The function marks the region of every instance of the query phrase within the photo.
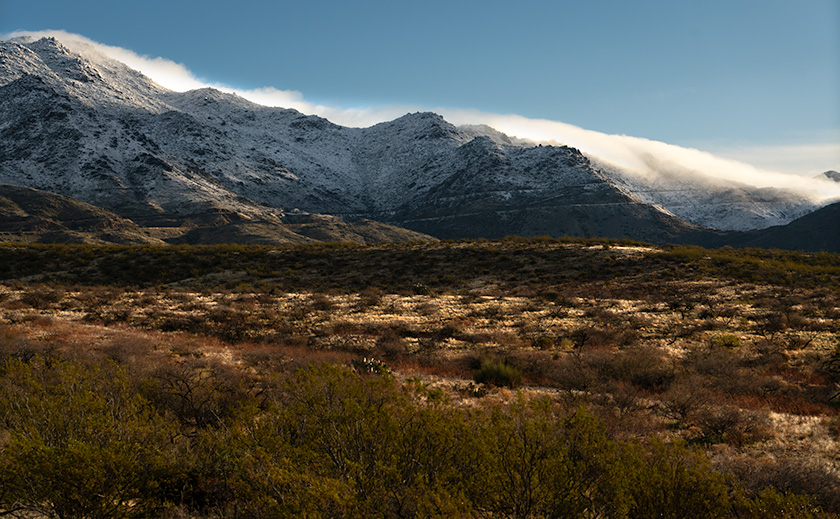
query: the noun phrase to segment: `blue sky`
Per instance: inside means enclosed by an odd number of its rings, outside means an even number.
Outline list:
[[[199,79],[243,89],[266,87],[298,91],[310,103],[351,109],[394,105],[430,108],[444,107],[553,120],[611,134],[622,134],[698,148],[754,162],[768,161],[782,147],[801,150],[808,146],[823,146],[825,169],[840,168],[840,150],[825,152],[825,146],[840,142],[840,2],[834,0],[777,1],[773,0],[641,1],[442,1],[402,2],[398,1],[188,2],[149,0],[142,2],[0,0],[0,31],[60,29],[149,56],[161,56],[184,65]]]

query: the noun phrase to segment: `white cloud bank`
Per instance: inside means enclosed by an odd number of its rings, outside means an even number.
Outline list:
[[[815,180],[810,177],[831,168],[840,168],[840,142],[800,146],[761,147],[725,150],[726,158],[699,150],[631,136],[606,134],[551,120],[533,119],[511,114],[505,115],[463,109],[431,108],[454,124],[485,124],[509,135],[541,142],[560,143],[575,147],[586,153],[635,171],[640,174],[650,174],[659,171],[679,172],[737,181],[758,187],[773,187],[793,189],[818,198],[840,197],[840,184]],[[0,40],[24,36],[34,38],[53,36],[74,51],[88,46],[141,72],[165,88],[180,91],[209,87],[238,95],[261,105],[296,109],[304,113],[318,115],[341,125],[363,127],[396,118],[408,112],[427,109],[419,106],[397,105],[363,108],[350,108],[323,106],[306,101],[300,92],[269,87],[249,90],[239,89],[197,78],[185,65],[163,58],[140,55],[130,50],[100,43],[80,35],[57,30],[20,31],[0,36]]]

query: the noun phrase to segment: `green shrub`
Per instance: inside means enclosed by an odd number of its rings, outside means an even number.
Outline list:
[[[309,470],[318,477],[318,485],[339,490],[346,485],[344,493],[359,517],[391,517],[466,516],[470,504],[462,496],[464,456],[475,451],[475,443],[462,413],[420,385],[400,386],[393,377],[362,377],[348,369],[327,365],[317,365],[301,370],[286,384],[282,405],[255,424],[250,435],[266,453],[279,459],[275,470],[304,466],[299,470]],[[291,463],[283,459],[284,452],[295,456]],[[307,486],[301,485],[301,491],[314,492],[317,487],[307,490]]]
[[[16,510],[38,516],[63,517],[147,517],[159,507],[156,491],[160,481],[165,480],[175,432],[166,422],[150,411],[149,404],[131,390],[127,376],[120,370],[105,370],[74,362],[36,358],[28,363],[11,360],[1,367],[3,375],[0,379],[0,423],[10,434],[2,443],[0,453],[0,510]]]
[[[624,468],[634,481],[629,486],[634,505],[628,515],[628,519],[646,519],[650,518],[681,519],[689,517],[716,518],[730,517],[730,503],[725,476],[712,470],[709,460],[698,451],[693,451],[679,444],[667,444],[658,440],[645,447],[628,445],[622,457]]]
[[[619,456],[618,444],[609,440],[599,422],[582,408],[570,415],[560,412],[546,399],[527,400],[521,397],[516,403],[491,409],[485,419],[477,422],[473,429],[480,440],[475,448],[476,461],[468,465],[467,482],[468,494],[477,509],[492,517],[625,517],[630,505],[625,467]]]
[[[737,508],[739,517],[745,517],[753,519],[815,519],[824,515],[812,496],[801,495],[781,492],[772,488],[765,488],[753,499],[744,499]]]
[[[533,344],[535,348],[543,350],[550,349],[554,347],[554,341],[550,338],[545,336],[541,336],[535,340]]]
[[[727,348],[738,348],[741,344],[740,338],[736,335],[732,334],[724,334],[722,335],[715,336],[710,339],[710,343],[712,347]]]
[[[501,387],[516,387],[522,383],[522,373],[517,369],[502,362],[491,360],[483,361],[480,369],[474,377],[474,382],[493,385]]]

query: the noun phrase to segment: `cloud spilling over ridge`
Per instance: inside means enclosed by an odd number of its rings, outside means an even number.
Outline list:
[[[529,118],[512,114],[504,115],[464,109],[432,108],[455,125],[485,124],[509,135],[534,141],[569,145],[597,158],[640,175],[652,175],[663,173],[701,176],[739,182],[753,186],[791,189],[819,199],[840,197],[840,183],[817,180],[809,177],[828,169],[840,167],[840,143],[805,146],[770,147],[736,151],[731,154],[754,163],[763,163],[769,157],[775,157],[779,164],[789,164],[788,173],[760,168],[742,161],[725,158],[704,151],[631,136],[606,134],[555,121]],[[425,107],[401,105],[361,108],[330,107],[308,102],[300,92],[269,87],[256,89],[238,89],[198,78],[185,66],[165,58],[144,56],[124,48],[102,44],[80,35],[57,30],[20,31],[0,36],[1,40],[16,37],[54,37],[72,50],[81,54],[92,48],[139,71],[165,88],[180,91],[209,87],[235,94],[261,105],[295,109],[306,114],[314,114],[345,126],[364,127],[396,118],[408,112],[421,110]]]
[[[198,78],[184,65],[162,57],[153,57],[138,54],[131,50],[98,42],[81,35],[61,30],[21,31],[4,34],[0,33],[0,40],[15,38],[26,38],[37,39],[47,37],[53,37],[74,52],[84,55],[92,49],[120,62],[142,73],[164,88],[180,92],[209,87],[228,93],[234,93],[248,100],[265,106],[291,108],[306,114],[324,117],[338,124],[355,127],[365,127],[397,118],[409,112],[422,110],[422,107],[410,105],[397,105],[369,108],[348,108],[324,106],[306,101],[301,92],[293,90],[283,90],[272,87],[266,87],[254,89],[240,89],[224,84]]]
[[[279,90],[274,88],[265,88],[248,91],[237,90],[225,85],[204,80],[197,77],[184,65],[165,58],[145,56],[124,48],[99,43],[84,36],[60,30],[44,30],[40,31],[17,31],[7,34],[0,34],[0,40],[23,37],[35,39],[46,37],[54,37],[71,50],[84,56],[92,49],[123,63],[147,76],[164,88],[180,92],[209,87],[215,88],[226,92],[242,95],[247,92],[251,101],[272,106],[282,106],[308,112],[319,107],[303,100],[303,96],[300,92]]]
[[[825,171],[827,165],[836,170],[840,164],[840,131],[833,131],[820,138],[826,144],[810,144],[767,146],[736,146],[717,152],[730,158],[758,166],[787,171],[801,171],[803,167],[803,156],[819,166],[812,173],[821,173]]]
[[[704,151],[631,136],[606,134],[555,121],[525,118],[517,115],[499,115],[467,110],[442,110],[443,115],[455,124],[478,123],[485,124],[505,133],[544,142],[554,142],[575,147],[589,154],[641,175],[659,172],[684,175],[701,175],[738,182],[758,187],[772,187],[789,189],[819,198],[831,198],[840,196],[840,185],[807,177],[759,168],[743,162],[718,156]],[[834,152],[834,156],[840,156],[840,144],[802,147],[788,147],[790,152],[801,151],[808,154],[820,152],[824,158]],[[766,153],[786,151],[767,147]],[[820,173],[825,170],[819,169],[812,174]]]

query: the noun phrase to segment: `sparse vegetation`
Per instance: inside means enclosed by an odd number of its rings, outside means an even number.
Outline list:
[[[324,244],[283,247],[189,247],[0,245],[0,513],[15,517],[367,517],[830,517],[840,513],[840,480],[837,463],[840,374],[840,258],[835,255],[688,247],[656,248],[631,242],[510,238],[499,242],[402,243],[371,246]]]

